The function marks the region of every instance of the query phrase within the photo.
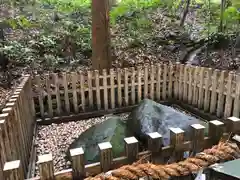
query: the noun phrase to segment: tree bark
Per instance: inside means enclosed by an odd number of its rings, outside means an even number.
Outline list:
[[[112,63],[111,60],[111,50],[110,37],[109,16],[109,0],[92,0],[92,63],[93,69],[99,69],[97,70],[107,69],[111,68]]]
[[[180,22],[180,26],[183,26],[187,15],[189,11],[189,8],[191,0],[187,0],[187,3],[182,17]]]

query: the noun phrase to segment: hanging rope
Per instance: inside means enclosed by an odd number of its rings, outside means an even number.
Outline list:
[[[136,180],[142,177],[150,177],[154,179],[168,179],[172,177],[186,176],[198,171],[203,168],[207,167],[218,162],[221,162],[235,159],[240,157],[240,151],[237,145],[232,143],[226,142],[220,142],[218,145],[214,146],[210,149],[207,149],[193,157],[188,158],[185,160],[180,162],[167,165],[155,165],[150,163],[146,163],[142,164],[137,162],[132,165],[126,165],[112,171],[111,174],[112,175],[100,174],[94,177],[89,177],[84,180],[119,180],[121,179]]]

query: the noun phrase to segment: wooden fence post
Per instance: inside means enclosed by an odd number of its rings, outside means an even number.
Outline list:
[[[204,139],[204,133],[205,127],[200,124],[193,124],[192,126],[191,124],[191,128],[192,134],[191,132],[192,148],[192,152],[195,154],[201,151],[202,149],[202,147]]]
[[[151,159],[153,163],[158,163],[159,161],[158,162],[160,155],[161,157],[162,139],[162,135],[161,135],[157,132],[152,132],[154,133],[149,133],[148,136],[148,150],[150,150],[152,154],[152,155]]]
[[[233,93],[232,88],[233,90],[232,86],[232,82],[234,74],[235,73],[231,72],[228,75],[228,79],[226,89],[227,87],[226,96],[225,106],[224,113],[224,118],[226,118],[230,116],[231,116],[232,108],[233,101],[232,96],[232,91]]]
[[[4,175],[4,180],[24,180],[23,170],[21,164],[20,160],[15,160],[17,161],[12,161],[5,163],[3,171]]]
[[[112,144],[111,146],[110,142],[103,142],[98,144],[100,152],[100,159],[101,171],[104,172],[108,172],[106,171],[110,170],[112,163],[113,159],[112,148]]]
[[[224,132],[224,123],[220,121],[216,120],[212,120],[214,121],[210,121],[209,124],[209,136],[211,139],[212,144],[218,144],[219,140],[221,139]]]
[[[37,162],[39,166],[40,174],[40,176],[41,180],[52,180],[56,179],[54,177],[54,168],[53,163],[52,154],[47,154],[39,156],[38,157],[38,162]]]
[[[170,143],[173,147],[174,145],[175,155],[176,161],[184,159],[183,158],[183,154],[184,150],[183,152],[182,147],[184,140],[184,131],[182,129],[178,128],[171,128],[169,129],[170,131]]]
[[[227,126],[227,132],[232,133],[233,133],[233,135],[236,133],[240,133],[240,119],[235,117],[231,117],[227,118],[226,124]]]
[[[134,137],[127,137],[129,138],[124,138],[125,146],[125,153],[129,163],[132,163],[136,161],[138,157],[139,148],[138,145],[138,140]]]
[[[235,94],[234,103],[233,112],[233,116],[238,117],[240,117],[240,76],[238,73],[236,76],[236,83]]]
[[[73,173],[72,175],[74,180],[80,179],[85,177],[85,165],[84,156],[84,152],[82,148],[75,148],[77,149],[72,149],[71,148],[70,153],[72,160],[72,165]]]
[[[212,89],[211,96],[210,109],[210,113],[216,113],[217,97],[217,89],[218,79],[218,75],[220,71],[221,70],[215,69],[217,70],[214,70],[212,78]]]

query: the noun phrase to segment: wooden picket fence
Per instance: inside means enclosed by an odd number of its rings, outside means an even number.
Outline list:
[[[155,162],[163,162],[164,157],[174,157],[176,161],[183,160],[183,152],[190,151],[193,155],[204,149],[218,143],[221,137],[228,138],[233,134],[240,132],[240,119],[233,117],[226,119],[225,125],[222,121],[214,120],[209,122],[209,126],[208,137],[204,137],[204,131],[205,127],[199,124],[195,124],[191,125],[192,135],[190,141],[184,141],[184,131],[179,128],[170,128],[170,145],[162,148],[162,136],[156,132],[148,134],[148,150],[139,153],[139,147],[138,140],[134,137],[129,137],[124,139],[125,145],[125,156],[113,159],[112,146],[109,141],[98,144],[100,153],[100,162],[87,165],[85,165],[84,156],[84,150],[81,148],[71,149],[70,152],[72,160],[72,169],[68,169],[63,171],[54,173],[53,159],[51,154],[45,154],[38,157],[38,163],[40,171],[40,176],[29,179],[30,180],[44,180],[63,179],[70,176],[74,177],[76,179],[80,179],[86,176],[91,176],[117,168],[121,167],[123,165],[130,164],[143,157],[148,161]],[[7,162],[4,167],[4,176],[6,180],[24,180],[22,167],[20,160]]]
[[[180,100],[199,109],[203,109],[207,113],[215,114],[219,118],[224,117],[226,118],[232,116],[239,117],[240,113],[240,75],[233,72],[214,70],[210,68],[198,67],[180,64],[155,64],[157,65],[141,66],[122,69],[111,69],[108,73],[105,69],[101,74],[98,70],[83,72],[84,71],[58,74],[49,74],[43,77],[37,76],[33,80],[35,96],[36,111],[40,121],[77,114],[96,111],[110,112],[120,108],[135,105],[140,102],[143,98],[149,98],[156,101],[166,101],[170,99]]]
[[[209,133],[209,137],[203,137],[202,133],[205,127],[199,125],[192,126],[193,134],[191,141],[184,142],[183,137],[184,132],[180,129],[176,132],[171,128],[171,146],[160,148],[161,142],[161,135],[154,133],[150,136],[148,151],[142,152],[138,152],[138,141],[133,137],[125,139],[126,145],[126,156],[112,159],[111,144],[106,142],[100,145],[101,162],[89,165],[84,165],[83,154],[83,148],[71,150],[73,170],[67,170],[62,172],[54,173],[54,169],[51,154],[45,155],[39,157],[39,166],[41,176],[32,179],[49,179],[64,174],[73,172],[73,176],[90,175],[105,171],[110,168],[114,168],[133,161],[145,155],[151,155],[153,161],[157,157],[162,157],[170,155],[171,150],[177,150],[178,157],[182,157],[182,152],[191,149],[195,151],[202,148],[208,147],[216,142],[221,136],[226,128],[228,132],[239,132],[240,98],[240,75],[233,72],[222,71],[209,68],[178,64],[156,64],[119,69],[113,69],[100,71],[83,71],[77,72],[41,75],[33,77],[25,76],[22,82],[13,94],[0,116],[0,179],[13,180],[22,180],[26,175],[28,171],[29,160],[32,149],[35,130],[36,126],[36,122],[59,122],[65,118],[83,115],[93,116],[94,113],[103,114],[114,112],[125,108],[134,106],[144,98],[149,98],[156,101],[162,101],[177,100],[181,101],[207,113],[213,114],[220,118],[227,119],[224,123],[219,121],[214,121],[210,122]],[[152,147],[151,143],[155,143],[155,148]]]
[[[32,85],[30,76],[25,76],[21,82],[21,83],[15,90],[2,111],[2,114],[0,114],[0,179],[4,180],[3,175],[3,171],[4,165],[7,161],[11,161],[19,159],[22,165],[24,174],[26,175],[28,168],[29,161],[30,155],[32,149],[33,136],[36,123],[35,122],[35,110],[31,94],[32,94],[31,90]]]

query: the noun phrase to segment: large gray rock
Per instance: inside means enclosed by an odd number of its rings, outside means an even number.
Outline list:
[[[98,162],[100,159],[99,153],[98,144],[104,142],[109,142],[112,144],[113,152],[113,157],[120,157],[124,155],[124,138],[129,136],[131,135],[127,132],[126,123],[127,122],[122,121],[120,117],[116,116],[111,116],[113,117],[110,117],[105,121],[99,124],[97,124],[93,126],[84,132],[69,146],[69,150],[71,149],[83,147],[85,155],[86,163],[91,163]],[[68,150],[68,154],[69,156],[69,152]]]
[[[167,106],[160,104],[148,99],[144,99],[132,112],[129,116],[127,123],[127,126],[134,134],[137,137],[141,140],[146,142],[146,136],[147,134],[152,132],[156,132],[160,133],[163,137],[163,144],[164,146],[169,145],[170,141],[170,133],[169,128],[176,128],[178,127],[182,129],[186,132],[186,136],[189,137],[190,131],[190,125],[199,123],[201,124],[203,123],[199,120],[195,118],[182,113],[168,106]]]

